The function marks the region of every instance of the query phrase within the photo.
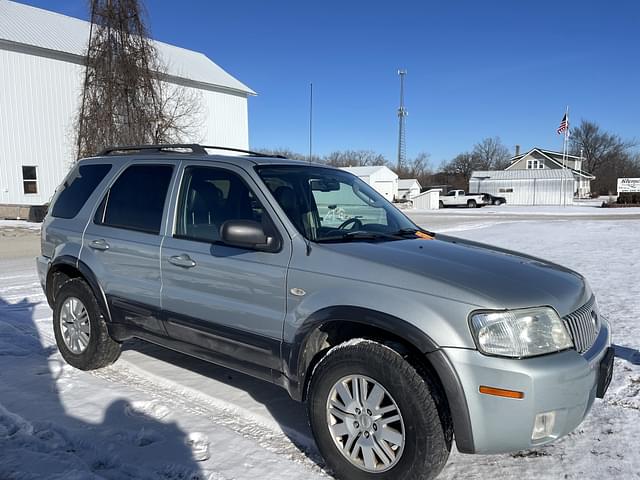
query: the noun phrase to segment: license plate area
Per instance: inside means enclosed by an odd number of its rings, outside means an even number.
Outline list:
[[[603,398],[610,384],[613,375],[614,355],[614,347],[609,347],[599,366],[598,377],[598,381],[596,395],[597,398]]]

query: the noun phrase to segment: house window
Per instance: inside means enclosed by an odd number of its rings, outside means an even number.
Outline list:
[[[513,193],[513,188],[499,188],[499,193]]]
[[[540,160],[534,159],[532,160],[527,160],[527,169],[543,169],[544,167],[544,163]]]
[[[24,194],[38,194],[37,181],[37,166],[22,166],[23,186],[23,190]]]

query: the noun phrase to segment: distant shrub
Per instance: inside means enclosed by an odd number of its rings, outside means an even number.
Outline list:
[[[636,205],[640,206],[640,193],[634,192],[626,192],[618,194],[617,204],[627,206]]]

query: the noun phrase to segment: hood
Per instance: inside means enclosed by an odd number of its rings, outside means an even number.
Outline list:
[[[592,293],[583,277],[570,269],[531,256],[470,241],[442,235],[438,235],[435,240],[421,240],[415,239],[381,242],[356,242],[326,245],[337,253],[342,253],[352,259],[356,258],[366,263],[359,266],[357,275],[366,281],[376,277],[378,282],[465,302],[482,308],[501,309],[523,308],[548,305],[556,309],[562,317],[586,303]]]

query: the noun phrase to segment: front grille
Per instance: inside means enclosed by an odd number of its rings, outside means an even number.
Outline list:
[[[575,311],[562,318],[578,352],[583,353],[587,351],[593,344],[597,336],[600,325],[598,314],[595,303],[595,297],[592,296],[590,300],[584,305]]]

